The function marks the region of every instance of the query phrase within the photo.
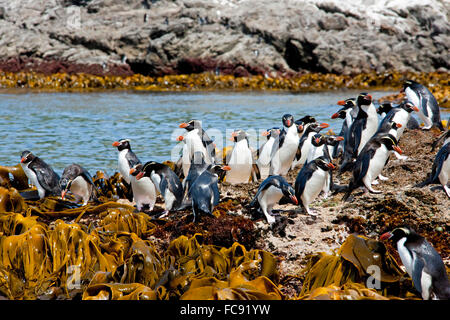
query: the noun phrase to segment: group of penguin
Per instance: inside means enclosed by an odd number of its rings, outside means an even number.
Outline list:
[[[247,133],[242,129],[232,132],[231,139],[234,143],[232,150],[224,151],[222,155],[226,163],[221,164],[220,153],[203,128],[200,121],[194,119],[179,125],[187,131],[176,139],[184,144],[181,155],[173,170],[166,164],[150,161],[143,164],[132,150],[129,139],[121,139],[111,144],[118,149],[118,169],[123,178],[131,187],[131,200],[135,201],[138,210],[152,211],[158,192],[164,198],[165,210],[161,217],[171,211],[192,208],[194,222],[201,213],[211,215],[220,198],[219,181],[235,184],[264,179],[247,208],[256,208],[263,213],[271,225],[277,221],[271,209],[283,199],[301,207],[310,215],[318,215],[308,207],[322,192],[326,198],[329,192],[346,192],[342,200],[347,200],[355,189],[362,187],[373,193],[381,193],[371,186],[387,179],[381,173],[392,152],[399,159],[405,159],[398,144],[405,128],[420,128],[419,123],[410,115],[415,111],[424,123],[423,129],[427,130],[434,126],[443,131],[437,101],[426,87],[409,79],[403,84],[406,100],[397,106],[387,103],[376,109],[370,94],[362,93],[357,97],[337,102],[342,108],[330,117],[343,119],[342,128],[339,135],[324,135],[319,132],[329,124],[317,122],[311,115],[296,120],[288,113],[282,117],[282,128],[274,127],[262,133],[268,139],[257,151],[251,150]],[[382,239],[391,238],[395,240],[402,260],[416,287],[425,299],[436,297],[450,297],[448,280],[442,260],[429,243],[410,229],[405,227],[394,230],[392,235],[383,234]],[[72,164],[65,168],[61,177],[43,160],[27,150],[21,153],[21,165],[31,184],[35,185],[40,199],[50,195],[65,197],[69,190],[84,206],[91,200],[96,200],[96,188],[88,171],[78,164]],[[450,191],[447,185],[450,175],[450,132],[448,129],[438,141],[444,140],[444,145],[437,154],[429,177],[417,186],[421,187],[433,183],[440,183],[450,199]],[[331,162],[341,157],[339,172],[352,171],[352,177],[348,186],[341,186],[333,181],[332,172],[337,166]],[[302,166],[297,176],[293,188],[284,178],[290,170]],[[378,115],[382,115],[382,121],[378,122]]]

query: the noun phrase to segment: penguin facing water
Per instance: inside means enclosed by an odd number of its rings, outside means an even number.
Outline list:
[[[423,85],[412,80],[406,80],[401,91],[405,93],[408,100],[414,105],[418,107],[419,111],[417,112],[420,119],[424,121],[424,125],[423,130],[429,130],[433,126],[435,126],[442,131],[444,130],[441,120],[440,113],[440,109],[436,99],[429,89]]]
[[[359,155],[353,167],[353,175],[348,187],[347,191],[343,198],[343,202],[347,200],[352,192],[357,188],[364,185],[371,193],[381,193],[381,191],[375,190],[371,186],[373,182],[380,174],[385,165],[388,158],[391,152],[396,151],[401,154],[402,150],[398,146],[395,136],[388,134],[383,134],[379,135],[376,135],[368,142]]]
[[[317,214],[312,211],[308,206],[311,204],[324,188],[328,178],[327,171],[336,169],[334,168],[336,167],[323,156],[321,156],[305,164],[299,172],[296,178],[295,185],[295,195],[301,205],[309,215],[316,216]]]
[[[293,204],[297,205],[298,201],[295,195],[295,191],[289,183],[283,177],[279,176],[270,176],[263,181],[260,185],[257,192],[254,197],[249,206],[249,207],[254,208],[260,208],[264,214],[269,224],[273,224],[276,220],[272,213],[273,206],[278,203],[283,196],[290,200]]]
[[[402,262],[407,272],[412,279],[414,286],[421,295],[424,300],[450,300],[450,283],[445,266],[440,256],[433,246],[422,236],[416,233],[413,229],[408,226],[402,226],[390,232],[383,233],[380,237],[380,241],[389,240],[395,243]]]
[[[71,164],[64,169],[63,173],[59,182],[61,190],[61,198],[64,199],[68,191],[75,195],[77,202],[79,198],[83,201],[83,205],[87,205],[88,201],[92,199],[97,199],[95,194],[96,190],[92,177],[86,169],[81,166],[77,164]]]
[[[53,168],[40,158],[36,156],[28,150],[26,150],[21,153],[21,159],[20,164],[23,170],[31,183],[37,188],[38,194],[40,199],[50,195],[56,196],[60,195],[61,191],[59,184],[60,176],[52,169]]]
[[[230,156],[227,160],[227,164],[230,168],[226,174],[226,182],[233,184],[245,183],[249,182],[250,177],[252,172],[253,158],[252,152],[250,148],[247,133],[243,130],[237,130],[232,133],[231,141],[234,141],[234,146]]]

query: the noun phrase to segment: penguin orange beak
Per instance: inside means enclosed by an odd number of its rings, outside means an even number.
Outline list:
[[[299,124],[301,125],[298,125],[298,131],[302,132],[304,129],[303,125]],[[279,129],[278,132],[280,132]]]
[[[320,138],[316,138],[315,141],[318,145],[320,142]]]
[[[262,136],[267,136],[271,133],[268,131],[264,131],[262,134]]]
[[[344,139],[345,138],[341,136],[337,136],[336,139],[336,141],[343,141]]]
[[[337,113],[334,113],[331,117],[331,119],[335,119],[339,117],[339,113],[335,112]]]
[[[20,163],[24,163],[26,160],[26,158],[24,157],[22,157]]]
[[[135,180],[139,180],[144,176],[144,172],[142,171],[138,173],[135,178],[137,179]]]
[[[239,135],[235,132],[232,132],[230,140],[233,141],[235,140],[233,139]]]
[[[186,128],[188,125],[188,123],[182,123],[178,126],[181,128]]]
[[[388,232],[385,233],[380,236],[380,241],[384,241],[390,239],[393,235],[392,233]]]
[[[331,162],[327,164],[327,167],[331,169],[332,170],[334,170],[336,168]]]
[[[397,128],[401,128],[403,126],[399,123],[396,124]]]
[[[325,123],[321,123],[320,126],[322,128],[328,128],[329,126],[329,124]]]
[[[112,146],[117,147],[120,145],[120,142],[116,141],[112,144]]]
[[[415,112],[419,112],[420,111],[418,107],[417,106],[413,106],[413,108],[412,108]]]
[[[227,171],[231,170],[231,167],[227,165],[225,166],[223,166],[222,169],[226,171]]]
[[[180,141],[184,140],[184,137],[180,135],[180,136],[177,137],[176,141]]]
[[[369,93],[368,95],[366,95],[364,99],[367,100],[372,101],[373,98],[372,97]]]
[[[287,120],[287,126],[289,127],[291,124],[291,120]]]
[[[345,100],[341,100],[336,103],[339,105],[344,106],[345,104]]]
[[[129,170],[129,174],[133,174],[136,170],[135,168],[132,168]]]
[[[67,192],[68,191],[64,190],[61,192],[61,196],[62,200],[64,200],[65,196]]]
[[[297,196],[290,196],[291,201],[296,205],[298,205],[298,201],[296,197]]]
[[[403,153],[400,147],[396,146],[394,146],[393,149],[400,154],[402,154]]]

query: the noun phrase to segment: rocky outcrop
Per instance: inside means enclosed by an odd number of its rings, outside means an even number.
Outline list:
[[[450,70],[450,26],[448,20],[449,2],[425,0],[395,1],[369,0],[324,1],[314,0],[173,0],[0,0],[0,69],[7,71],[31,70],[45,73],[64,72],[87,72],[95,74],[115,74],[128,75],[134,73],[149,75],[192,73],[207,71],[244,76],[251,74],[287,75],[305,71],[350,74],[373,71],[382,72],[388,70],[429,72]]]

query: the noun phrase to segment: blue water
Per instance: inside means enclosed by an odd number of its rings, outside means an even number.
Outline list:
[[[23,150],[29,150],[46,161],[60,174],[68,164],[78,163],[94,174],[99,169],[111,174],[117,171],[117,150],[111,145],[116,139],[129,138],[133,150],[143,162],[151,160],[161,161],[168,160],[176,160],[181,144],[174,139],[186,131],[178,127],[180,123],[194,118],[202,120],[204,129],[214,138],[218,148],[233,144],[229,139],[232,130],[240,128],[249,132],[251,145],[255,148],[264,141],[260,134],[263,130],[275,126],[281,126],[281,118],[284,113],[291,113],[297,119],[309,114],[315,116],[318,121],[326,122],[338,134],[342,123],[340,119],[333,120],[329,117],[340,108],[335,102],[358,95],[356,91],[293,94],[289,93],[219,93],[215,92],[189,93],[148,93],[119,91],[88,93],[46,93],[23,91],[1,91],[0,96],[0,165],[16,165],[20,160],[20,155]],[[376,99],[392,92],[370,92]],[[447,120],[449,112],[442,118]]]

